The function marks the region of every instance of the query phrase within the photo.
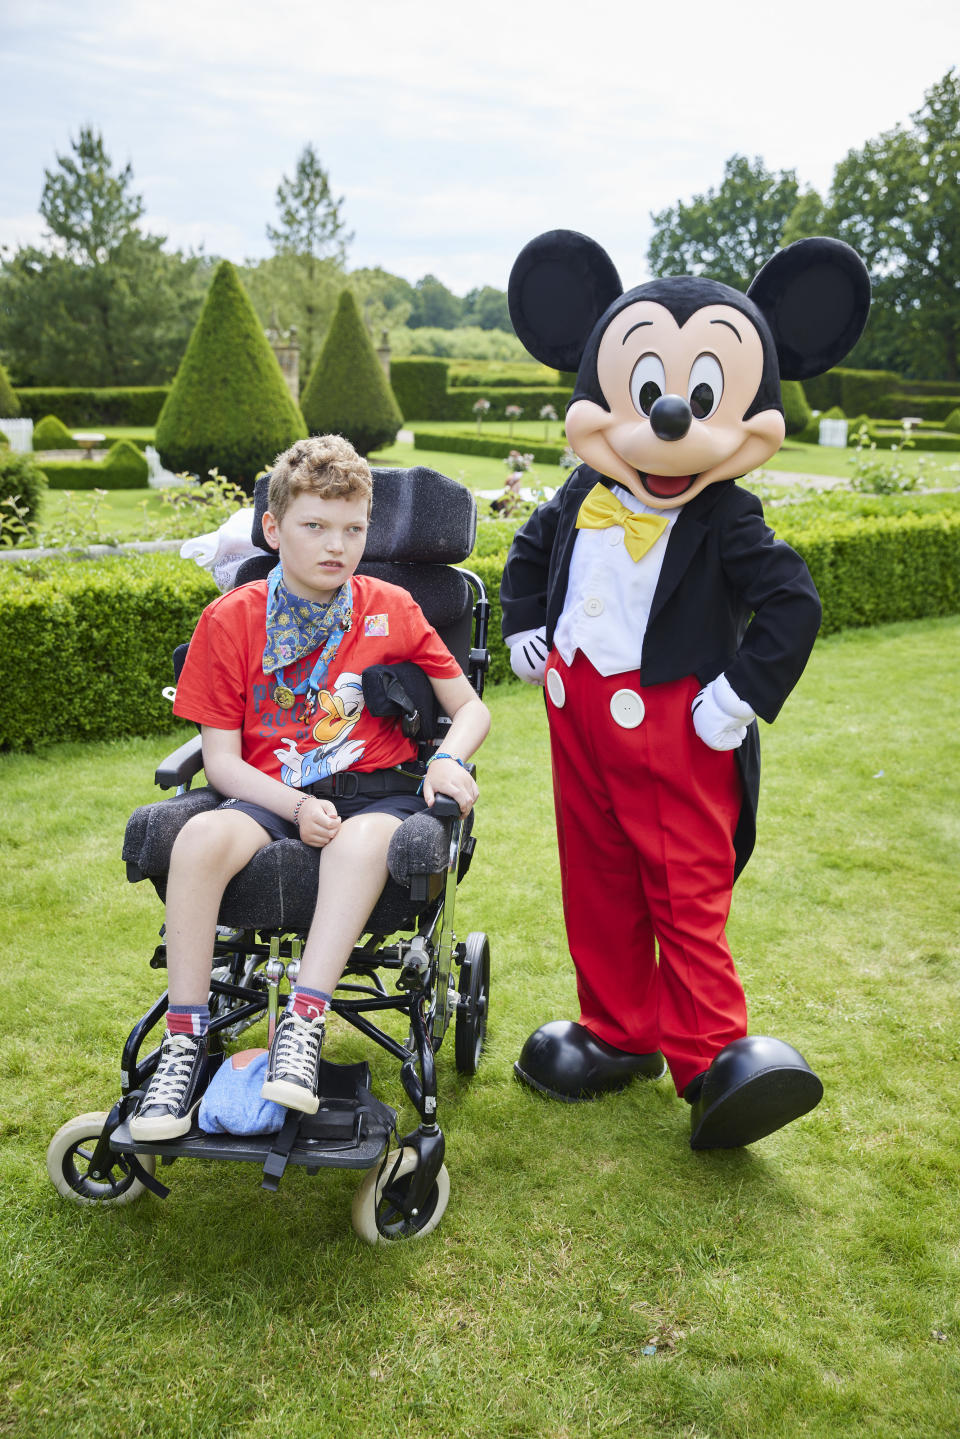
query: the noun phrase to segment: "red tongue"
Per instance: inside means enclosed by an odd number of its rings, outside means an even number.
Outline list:
[[[644,485],[650,493],[659,498],[670,498],[681,494],[692,484],[694,476],[690,475],[680,476],[665,476],[645,474],[641,477]]]

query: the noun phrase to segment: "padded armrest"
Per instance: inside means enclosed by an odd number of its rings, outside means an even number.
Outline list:
[[[435,817],[441,820],[459,817],[460,809],[458,802],[450,796],[441,793],[435,795],[433,805],[430,811]]]
[[[155,783],[164,790],[185,784],[203,769],[201,736],[197,734],[180,746],[159,764],[155,773]]]

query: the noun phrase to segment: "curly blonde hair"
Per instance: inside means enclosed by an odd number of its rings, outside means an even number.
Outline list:
[[[372,507],[373,482],[369,465],[343,436],[332,434],[315,436],[298,441],[275,460],[268,487],[268,509],[278,523],[282,521],[291,500],[304,493],[312,494],[322,499],[361,498],[366,500],[368,518]]]

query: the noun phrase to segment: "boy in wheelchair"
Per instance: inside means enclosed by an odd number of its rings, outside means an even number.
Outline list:
[[[211,965],[220,902],[228,882],[265,846],[278,838],[296,838],[323,851],[315,910],[290,1000],[272,1041],[261,1097],[309,1114],[318,1109],[318,1074],[327,1005],[386,880],[388,842],[403,819],[433,804],[436,794],[452,796],[465,816],[477,799],[477,787],[465,764],[487,734],[490,715],[458,665],[405,589],[355,572],[363,554],[374,488],[368,464],[338,435],[301,440],[277,460],[270,481],[263,533],[280,558],[269,579],[242,585],[213,601],[201,615],[178,683],[174,712],[201,725],[204,770],[211,785],[226,798],[218,808],[193,816],[176,836],[165,893],[169,1007],[159,1063],[129,1128],[136,1142],[171,1140],[187,1133],[206,1085]],[[360,677],[367,666],[413,661],[425,672],[440,707],[453,721],[425,776],[404,769],[417,751],[395,720],[377,718],[364,707]]]

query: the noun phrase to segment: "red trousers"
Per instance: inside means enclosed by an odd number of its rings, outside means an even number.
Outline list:
[[[727,1043],[746,1034],[746,1001],[725,936],[733,883],[735,830],[741,805],[741,786],[734,753],[711,751],[694,732],[689,705],[700,687],[695,677],[641,689],[639,672],[602,677],[579,651],[569,668],[554,650],[547,665],[547,698],[565,923],[576,971],[582,1024],[604,1041],[633,1054],[662,1050],[679,1094]]]

